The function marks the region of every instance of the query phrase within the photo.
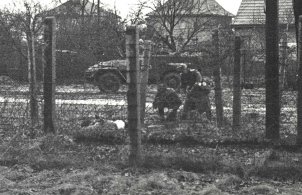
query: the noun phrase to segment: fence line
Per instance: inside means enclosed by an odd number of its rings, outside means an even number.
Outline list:
[[[68,77],[75,79],[69,84],[61,83],[57,80],[56,93],[52,94],[54,100],[53,110],[56,114],[53,118],[55,125],[57,131],[71,131],[79,126],[81,120],[86,117],[93,117],[96,113],[109,120],[120,119],[127,120],[129,112],[126,97],[126,93],[130,84],[122,85],[120,90],[114,94],[107,94],[101,93],[97,87],[91,83],[83,85],[86,64],[73,66],[72,59],[65,69],[58,65],[59,73],[64,80]],[[241,48],[241,59],[241,74],[243,78],[243,83],[252,84],[251,88],[245,88],[246,86],[240,89],[241,95],[239,102],[241,106],[240,122],[233,121],[233,126],[241,123],[243,128],[240,131],[245,132],[249,124],[255,125],[257,121],[257,128],[265,129],[265,123],[263,119],[265,115],[265,98],[264,77],[264,62],[260,61],[258,54],[265,56],[262,50],[247,47],[245,41]],[[2,84],[0,92],[0,109],[4,110],[0,123],[5,125],[9,121],[20,121],[17,125],[26,127],[30,122],[30,106],[29,101],[31,93],[29,89],[29,83],[19,83],[15,80],[13,84]],[[155,70],[161,63],[164,64],[164,60],[160,61],[154,60],[154,56],[160,52],[156,50],[152,50],[152,54],[147,52],[148,48],[145,44],[145,54],[142,64],[141,75],[137,81],[140,87],[140,128],[144,125],[148,128],[148,126],[157,122],[156,113],[152,106],[152,101],[156,92],[156,84],[161,81],[159,77],[152,85],[147,85],[146,80],[151,77],[152,71],[160,73],[159,69]],[[227,57],[227,61],[217,61],[222,68],[221,91],[223,97],[222,108],[226,119],[235,120],[236,117],[232,115],[236,112],[234,99],[236,95],[235,88],[239,89],[232,85],[237,80],[235,73],[235,63],[232,55]],[[213,68],[214,61],[222,57],[217,55],[219,50],[226,48],[233,48],[233,44],[227,43],[224,48],[221,44],[222,39],[219,34],[219,46],[217,43],[217,37],[213,36],[211,40],[213,47],[209,48],[210,58],[205,58],[197,53],[195,57],[188,55],[186,59],[181,56],[170,55],[168,61],[181,63],[186,62],[193,64],[200,68],[204,77],[209,77],[213,78]],[[286,133],[290,130],[295,133],[297,116],[296,111],[296,92],[284,89],[280,98],[282,103],[281,116],[281,133]],[[51,96],[47,95],[47,91],[45,88],[38,93],[38,107],[45,112],[51,110],[46,108],[47,102],[45,98]],[[290,63],[286,59],[290,52],[288,47],[285,47],[285,41],[282,45],[286,51],[282,50],[281,61],[285,63]],[[215,104],[215,92],[213,89],[210,94],[212,106],[212,110],[218,108]],[[147,54],[154,55],[149,59],[152,66],[149,71],[146,72]],[[186,95],[179,91],[178,94],[183,101]],[[49,76],[46,65],[45,64],[44,71],[45,77]],[[226,78],[224,74],[224,70],[230,72],[230,77]],[[81,66],[81,70],[74,74],[73,70]],[[136,69],[128,71],[130,74],[138,71]],[[210,71],[206,72],[202,67],[208,67]],[[39,120],[44,116],[39,111]],[[213,118],[216,119],[220,116],[214,114]],[[287,64],[285,72],[286,74],[289,67]],[[177,124],[187,121],[179,120]],[[215,77],[221,74],[216,72]],[[70,57],[72,53],[63,59]],[[215,90],[220,87],[217,84]],[[250,116],[255,117],[252,121]],[[49,83],[55,84],[51,80]],[[44,81],[45,85],[49,82]],[[41,57],[40,53],[37,57]],[[44,117],[44,121],[48,117]]]
[[[240,86],[241,78],[241,74],[240,76],[241,70],[241,38],[236,36],[235,41],[234,61],[234,68],[233,91],[233,129],[236,130],[240,130],[241,126],[240,122],[241,112],[241,84]]]
[[[141,68],[141,90],[140,88],[141,96],[141,123],[144,127],[145,124],[144,124],[146,108],[146,98],[147,88],[149,76],[150,61],[151,53],[151,41],[146,41],[145,40],[144,45],[143,62]]]
[[[223,106],[222,99],[223,93],[222,95],[221,80],[221,66],[218,60],[219,58],[219,37],[218,30],[215,30],[213,36],[213,42],[215,49],[214,55],[215,61],[213,73],[215,85],[215,99],[216,111],[217,123],[218,127],[222,127],[224,118],[223,113]]]
[[[141,156],[140,151],[141,153],[141,121],[140,116],[141,118],[140,112],[141,112],[140,83],[141,77],[140,79],[139,43],[139,32],[136,26],[131,26],[126,28],[126,55],[129,62],[129,85],[128,83],[129,88],[127,93],[128,109],[128,131],[130,139],[130,147],[129,164],[135,165],[140,162]]]
[[[299,19],[299,26],[298,45],[298,60],[299,70],[298,75],[299,73],[298,80],[298,88],[297,107],[297,140],[297,144],[302,145],[302,16],[300,16]]]
[[[45,46],[43,58],[44,70],[44,93],[44,132],[47,133],[54,133],[56,132],[55,125],[55,117],[56,113],[55,106],[55,100],[56,70],[55,72],[56,63],[55,59],[56,57],[55,53],[56,47],[55,49],[56,35],[56,21],[54,17],[50,17],[45,19],[44,40]]]

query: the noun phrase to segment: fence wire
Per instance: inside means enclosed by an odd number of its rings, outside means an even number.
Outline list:
[[[56,92],[56,127],[62,132],[79,128],[82,121],[88,118],[93,118],[97,115],[107,120],[127,120],[127,82],[121,82],[118,91],[113,93],[108,93],[101,91],[98,83],[88,81],[85,72],[88,68],[102,61],[115,60],[125,60],[125,48],[122,43],[111,44],[108,50],[99,51],[95,48],[89,50],[80,48],[76,50],[66,49],[57,49],[56,54],[57,67]],[[233,80],[234,35],[226,33],[222,30],[219,34],[219,51],[215,50],[212,43],[213,38],[211,33],[206,35],[205,42],[193,42],[189,44],[181,55],[167,55],[169,49],[162,44],[153,44],[151,54],[148,84],[146,88],[146,111],[145,126],[149,127],[159,122],[158,111],[152,107],[157,90],[158,84],[163,83],[164,75],[168,63],[185,63],[191,68],[199,70],[203,78],[211,80],[212,84],[209,96],[213,117],[212,121],[215,127],[216,114],[215,99],[215,90],[213,72],[215,65],[215,56],[219,52],[219,65],[221,69],[223,104],[225,127],[231,127],[232,116],[233,92],[232,86]],[[263,136],[265,129],[265,82],[264,78],[265,52],[262,46],[261,36],[255,38],[251,37],[243,37],[244,43],[241,54],[242,112],[241,121],[242,125],[241,134],[245,134],[247,138],[255,138],[260,132]],[[30,97],[27,70],[27,60],[22,55],[15,55],[19,60],[8,58],[12,51],[8,49],[7,53],[2,53],[8,64],[5,76],[1,76],[0,108],[1,112],[1,129],[20,128],[28,128],[30,113],[29,99]],[[285,63],[285,82],[282,86],[281,93],[281,135],[285,136],[296,133],[297,116],[296,111],[296,98],[295,83],[292,78],[296,71],[293,50],[288,42],[286,55],[280,54],[280,61]],[[39,93],[38,97],[39,111],[39,126],[43,126],[42,122],[43,104],[43,90],[42,46],[37,46],[37,74]],[[183,105],[186,98],[186,92],[180,89],[175,89],[182,103],[177,115],[177,124],[202,122],[206,116],[198,116],[199,120],[181,120]],[[68,35],[80,39],[76,33]],[[95,33],[88,33],[87,35],[95,36]]]

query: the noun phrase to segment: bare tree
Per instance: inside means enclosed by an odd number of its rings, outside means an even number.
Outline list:
[[[139,0],[136,6],[136,7],[131,10],[130,11],[128,17],[129,21],[131,25],[138,25],[143,24],[145,23],[144,14],[144,9],[148,6],[147,1],[143,1]]]
[[[7,10],[9,9],[5,9],[0,11],[0,20],[1,36],[2,40],[0,41],[5,41],[11,48],[19,53],[22,57],[27,58],[27,53],[23,51],[22,44],[22,42],[24,39],[22,24],[22,21],[18,21],[15,14],[14,14]]]
[[[41,21],[37,15],[42,12],[42,7],[40,3],[32,1],[22,0],[21,5],[20,10],[11,10],[7,9],[2,12],[3,13],[2,17],[6,19],[6,21],[1,21],[0,26],[8,32],[10,32],[12,42],[16,49],[24,56],[26,56],[23,52],[21,41],[25,40],[27,48],[28,75],[28,79],[30,84],[29,91],[30,89],[30,113],[32,126],[36,125],[38,118],[38,113],[37,90],[36,60],[35,55],[36,50],[35,47],[37,40],[38,35],[41,29]],[[17,7],[17,5],[14,6]]]
[[[202,17],[202,15],[208,14],[209,10],[207,5],[207,1],[203,1],[189,0],[185,1],[179,0],[171,0],[167,1],[159,0],[154,0],[153,5],[148,7],[153,11],[149,14],[147,19],[149,28],[152,32],[153,39],[158,40],[164,43],[168,48],[174,52],[179,52],[183,51],[196,35],[204,30],[206,26],[212,25],[212,21],[206,17]]]
[[[40,10],[41,12],[41,8],[40,4],[36,4],[32,5],[26,2],[24,2],[24,7],[26,8],[25,15],[25,19],[23,22],[26,35],[28,50],[28,65],[29,69],[28,74],[29,72],[30,92],[31,96],[30,98],[31,118],[32,122],[32,126],[33,126],[37,123],[38,117],[38,111],[37,82],[36,62],[35,55],[35,40],[36,34],[39,29],[37,26],[38,19],[37,14]]]
[[[123,29],[124,23],[117,14],[116,10],[105,10],[100,1],[91,1],[83,0],[85,1],[75,2],[69,1],[59,6],[63,9],[54,9],[44,14],[49,15],[56,16],[58,25],[58,43],[57,45],[58,49],[64,49],[76,51],[83,51],[93,53],[97,60],[105,60],[124,57],[124,40]]]
[[[41,33],[41,21],[38,15],[43,11],[41,4],[33,1],[22,0],[20,5],[14,4],[15,7],[22,7],[18,10],[4,9],[2,11],[0,23],[1,28],[5,30],[10,36],[8,37],[15,48],[18,51],[22,54],[22,56],[26,57],[30,65],[31,64],[35,64],[34,51],[35,53],[35,45],[40,37]],[[25,42],[27,46],[27,53],[24,53],[22,46],[22,42]]]

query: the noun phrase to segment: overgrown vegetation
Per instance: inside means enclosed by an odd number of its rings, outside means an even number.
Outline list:
[[[173,123],[161,123],[154,109],[147,107],[146,128],[142,129],[143,151],[143,159],[141,167],[134,168],[128,167],[128,160],[129,150],[126,130],[107,129],[100,126],[85,128],[80,127],[82,121],[86,118],[93,118],[95,113],[106,119],[127,119],[127,107],[106,105],[102,110],[99,105],[87,104],[60,104],[57,108],[57,121],[58,135],[42,135],[42,126],[36,126],[35,135],[31,134],[27,117],[28,107],[23,103],[13,104],[8,102],[0,105],[3,111],[1,116],[7,119],[12,119],[10,113],[17,109],[18,113],[15,117],[15,125],[1,130],[0,159],[0,178],[1,192],[9,194],[21,193],[56,194],[72,193],[89,194],[119,194],[126,193],[149,194],[274,194],[287,194],[302,193],[301,184],[302,174],[301,163],[302,157],[300,149],[282,146],[293,144],[294,127],[290,126],[295,118],[294,111],[294,99],[286,98],[284,117],[284,125],[281,132],[283,139],[282,145],[273,147],[264,141],[264,115],[261,111],[261,102],[264,102],[264,93],[260,90],[244,90],[243,103],[242,129],[237,132],[233,131],[230,124],[231,118],[231,112],[226,112],[225,125],[222,129],[217,128],[215,122],[207,120],[205,116],[200,116],[193,113],[190,120]],[[82,97],[87,100],[107,98],[111,95],[97,94],[93,93],[95,89],[86,89],[89,93]],[[71,87],[68,93],[58,93],[59,101],[75,99],[73,91],[75,87]],[[147,103],[154,98],[154,89],[150,87],[147,97]],[[231,98],[226,98],[224,102],[225,109],[231,107]],[[116,99],[123,100],[125,93],[123,89],[119,94],[115,95]],[[225,97],[231,97],[231,91],[224,90]],[[285,96],[294,96],[294,92],[285,92]],[[58,87],[59,91],[66,90],[66,87]],[[214,97],[211,93],[212,103]]]
[[[235,145],[222,147],[218,146],[214,148],[199,146],[186,146],[178,144],[169,145],[155,144],[143,144],[143,162],[140,168],[132,168],[127,165],[128,146],[124,144],[107,145],[103,143],[76,143],[71,136],[63,135],[49,135],[33,139],[26,138],[20,134],[9,144],[1,144],[0,151],[1,151],[0,168],[1,175],[0,179],[1,191],[8,194],[25,193],[61,194],[66,193],[95,194],[114,194],[131,193],[143,194],[147,193],[164,194],[218,194],[249,194],[254,191],[258,195],[262,191],[273,194],[292,193],[301,193],[302,189],[297,186],[301,181],[301,154],[275,150],[269,152],[265,149]]]

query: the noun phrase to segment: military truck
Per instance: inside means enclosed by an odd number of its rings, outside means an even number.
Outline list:
[[[127,60],[109,60],[111,61],[100,62],[88,68],[85,73],[85,77],[88,82],[93,84],[97,86],[101,92],[109,93],[113,93],[119,90],[121,85],[127,83]],[[181,67],[190,66],[190,63],[185,63],[185,59],[178,58],[173,60],[169,57],[161,56],[153,56],[150,62],[151,66],[149,72],[149,84],[155,84],[160,82],[164,83],[169,87],[176,89],[180,88],[181,82],[180,76],[182,69]]]

